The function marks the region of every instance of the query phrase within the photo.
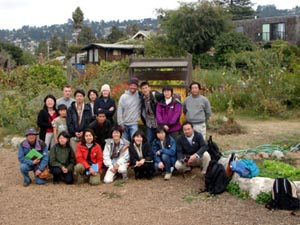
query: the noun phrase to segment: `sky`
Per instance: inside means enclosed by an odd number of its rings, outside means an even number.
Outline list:
[[[136,19],[151,18],[156,18],[155,10],[160,8],[165,9],[175,9],[179,7],[179,0],[84,0],[86,1],[78,0],[0,0],[0,29],[18,29],[25,25],[41,27],[40,26],[66,23],[73,13],[77,7],[80,7],[84,14],[84,18],[93,21],[103,21]],[[274,4],[279,9],[290,9],[300,4],[299,0],[251,0],[255,4],[253,8],[256,9],[257,5],[263,5]],[[197,2],[197,0],[181,0],[181,2]]]

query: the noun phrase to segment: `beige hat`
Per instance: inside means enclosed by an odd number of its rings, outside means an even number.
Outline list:
[[[110,91],[110,86],[108,84],[104,84],[103,86],[102,84],[101,91],[101,92],[105,90]]]

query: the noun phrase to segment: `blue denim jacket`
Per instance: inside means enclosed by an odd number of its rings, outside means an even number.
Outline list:
[[[48,156],[48,149],[46,145],[43,141],[37,139],[34,148],[42,154],[43,156],[40,161],[37,168],[35,169],[40,169],[38,170],[43,171],[48,164],[49,157]],[[20,163],[23,163],[28,165],[29,166],[33,166],[32,162],[34,161],[26,158],[25,159],[25,155],[31,150],[31,147],[27,140],[25,140],[19,145],[18,150],[18,159]]]

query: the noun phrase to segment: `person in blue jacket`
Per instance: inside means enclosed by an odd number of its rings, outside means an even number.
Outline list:
[[[159,170],[165,173],[164,179],[168,181],[171,177],[174,169],[176,160],[176,142],[174,138],[170,135],[168,133],[163,127],[164,126],[159,126],[156,130],[155,135],[156,133],[156,137],[153,142],[152,146],[152,150],[154,154],[155,164],[154,163],[155,169],[157,172]]]
[[[48,148],[46,144],[41,140],[37,139],[38,133],[35,128],[27,128],[25,132],[26,139],[19,145],[18,150],[18,159],[20,163],[20,169],[22,176],[23,174],[24,181],[23,186],[25,187],[29,186],[32,181],[29,175],[29,171],[34,171],[35,181],[36,184],[42,185],[46,183],[46,179],[42,179],[38,177],[47,166],[48,164]],[[39,159],[40,158],[32,158],[30,159],[26,156],[33,148],[43,156]]]

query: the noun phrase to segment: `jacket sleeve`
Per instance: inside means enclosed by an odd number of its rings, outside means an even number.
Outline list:
[[[47,116],[48,112],[45,110],[41,110],[38,115],[37,122],[38,127],[42,128],[40,129],[45,129],[53,127],[51,126],[53,125],[49,122],[48,118],[48,114]]]
[[[117,163],[118,165],[127,164],[129,160],[129,149],[126,150],[121,152],[119,157],[117,161]]]
[[[204,152],[208,150],[206,149],[208,149],[206,144],[204,140],[202,135],[200,133],[197,137],[197,141],[200,143],[200,147],[197,151],[196,154],[201,158]]]
[[[162,107],[160,103],[158,103],[156,107],[156,116],[157,124],[160,125],[165,125],[163,121],[162,114]]]
[[[99,173],[102,173],[103,155],[102,150],[99,144],[96,144],[95,149],[96,147],[97,155],[97,161]]]
[[[18,147],[18,158],[19,162],[25,164],[29,166],[30,166],[34,165],[32,164],[33,160],[32,160],[25,158],[25,152],[23,147],[21,143]]]
[[[47,165],[48,167],[49,157],[48,152],[48,148],[45,144],[45,146],[42,151],[43,157],[41,159],[38,167],[40,171],[43,171],[44,170]]]
[[[57,151],[57,147],[55,146],[51,149],[49,157],[50,164],[49,162],[50,166],[55,167],[61,167],[63,166],[60,162],[56,160],[57,156],[56,158]]]
[[[110,99],[110,103],[111,103],[110,107],[112,107],[115,109],[111,111],[107,109],[103,109],[106,115],[106,116],[110,117],[114,117],[112,116],[114,115],[116,111],[116,107],[115,102],[113,99],[109,98]]]
[[[139,159],[136,153],[132,144],[131,144],[129,148],[130,162],[131,166],[134,166]]]
[[[76,162],[75,158],[75,154],[72,148],[70,148],[69,151],[70,151],[69,156],[70,157],[69,160],[69,164],[67,166],[68,171],[72,171],[74,170],[74,166]]]
[[[205,104],[205,117],[207,121],[210,117],[212,113],[211,110],[211,108],[210,103],[208,99],[206,99]]]
[[[161,162],[161,158],[158,156],[157,156],[156,152],[160,150],[160,147],[156,139],[155,139],[152,144],[152,150],[154,157],[154,161],[158,163]]]
[[[83,147],[81,146],[81,142],[79,142],[77,143],[76,152],[76,159],[77,163],[81,163],[84,167],[86,169],[88,169],[90,166],[87,161],[85,157],[84,157],[82,153],[82,149]]]
[[[67,121],[67,125],[69,134],[73,137],[75,136],[75,128],[73,122],[73,117],[72,113],[73,114],[71,106],[67,111],[67,118],[66,116]]]
[[[169,125],[173,125],[177,123],[181,115],[182,111],[182,107],[180,103],[175,103],[174,106],[174,112],[173,112],[171,117],[169,121]]]
[[[105,166],[110,167],[112,166],[111,155],[111,148],[110,143],[106,143],[104,148],[103,155],[103,161]]]
[[[171,144],[170,148],[165,148],[161,150],[161,153],[163,153],[170,156],[175,156],[176,154],[176,144],[175,140],[171,137],[170,138],[170,146]]]
[[[123,111],[124,110],[123,107],[123,94],[120,98],[118,105],[117,114],[117,119],[118,125],[122,125],[124,124]]]

